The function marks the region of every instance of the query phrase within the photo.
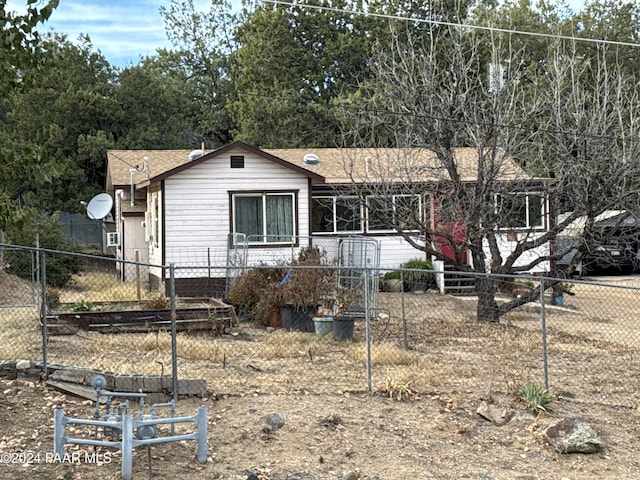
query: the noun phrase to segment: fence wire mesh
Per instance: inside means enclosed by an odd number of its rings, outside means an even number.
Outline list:
[[[363,291],[341,291],[339,266],[331,264],[316,266],[286,264],[237,268],[232,280],[211,272],[226,272],[226,265],[196,266],[144,265],[43,250],[40,262],[34,250],[25,249],[33,271],[15,273],[9,265],[0,275],[2,282],[0,360],[31,359],[121,373],[205,379],[210,391],[229,394],[310,392],[327,393],[374,390],[390,396],[439,391],[514,391],[526,381],[547,382],[554,393],[570,398],[597,397],[600,402],[621,406],[637,405],[640,388],[637,361],[640,344],[640,277],[630,276],[611,284],[579,280],[552,280],[564,288],[552,289],[500,317],[498,322],[478,320],[478,299],[473,290],[445,290],[433,280],[442,272],[419,271],[429,282],[417,287],[411,282],[417,271],[362,270],[362,275],[375,277],[376,282],[362,281]],[[495,278],[497,308],[551,280],[521,276]],[[306,309],[290,287],[305,278],[312,309]],[[333,317],[333,324],[324,333],[316,328],[313,318]],[[364,295],[376,299],[362,308],[353,308]],[[162,277],[152,282],[148,272],[162,272]],[[380,285],[373,296],[363,286]],[[172,312],[175,319],[175,353],[172,332]],[[39,304],[46,297],[46,319]],[[333,289],[330,303],[326,301],[329,285]],[[474,285],[480,278],[467,273]],[[44,296],[40,281],[48,283]],[[62,274],[72,272],[66,282]]]

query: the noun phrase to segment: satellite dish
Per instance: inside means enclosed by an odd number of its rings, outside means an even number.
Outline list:
[[[96,220],[101,220],[107,216],[110,212],[113,205],[113,201],[110,195],[106,193],[101,193],[92,198],[86,207],[87,212],[87,216],[91,219]]]

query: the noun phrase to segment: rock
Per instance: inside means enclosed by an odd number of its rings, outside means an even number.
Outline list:
[[[17,360],[16,365],[16,369],[19,370],[25,370],[31,368],[31,361],[29,360]]]
[[[531,422],[534,421],[536,417],[531,412],[525,411],[519,411],[521,412],[517,412],[510,420],[510,424],[511,423]]]
[[[275,430],[279,429],[283,427],[285,423],[285,419],[284,418],[281,414],[277,413],[273,413],[268,415],[267,414],[266,421],[267,425],[273,430]]]
[[[358,475],[356,472],[350,471],[343,475],[342,480],[358,480]]]
[[[254,470],[248,469],[242,471],[246,478],[246,480],[259,480],[258,474]]]
[[[298,474],[293,474],[289,475],[284,479],[286,480],[315,480],[315,478],[313,475],[305,473],[296,473]]]
[[[484,418],[490,421],[499,426],[506,424],[513,416],[513,412],[505,407],[499,407],[489,403],[485,401],[482,401],[477,410],[477,413]]]
[[[596,432],[589,424],[578,418],[565,418],[549,426],[545,431],[545,435],[550,444],[555,448],[558,453],[597,453],[601,448],[601,441]]]

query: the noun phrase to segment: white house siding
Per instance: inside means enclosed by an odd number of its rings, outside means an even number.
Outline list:
[[[403,263],[410,259],[418,257],[422,258],[426,258],[425,253],[412,247],[401,236],[384,236],[382,237],[375,237],[380,243],[380,267],[384,269],[392,269],[397,268]]]
[[[387,236],[360,236],[356,237],[366,240],[375,241],[378,245],[380,256],[380,270],[386,270],[398,268],[401,264],[410,259],[417,257],[425,258],[424,252],[418,250],[409,245],[400,235],[389,235]],[[318,247],[326,254],[326,258],[330,261],[337,260],[339,255],[339,243],[340,239],[350,238],[345,236],[325,235],[315,235],[312,241],[313,245]]]
[[[176,273],[176,278],[196,278],[206,276],[217,278],[225,277],[225,269],[211,267],[226,265],[228,235],[230,231],[230,191],[239,192],[297,191],[297,230],[301,235],[309,231],[308,194],[308,178],[294,171],[257,156],[238,150],[195,165],[169,177],[164,182],[164,221],[165,263],[183,267],[197,267],[193,269],[180,268]],[[274,255],[291,256],[291,248],[252,248],[247,249],[248,260],[252,263],[271,259]],[[244,155],[244,168],[230,168],[231,155]]]
[[[524,252],[516,262],[514,266],[520,266],[528,264],[541,256],[548,256],[550,253],[550,246],[548,242],[539,247]],[[498,245],[501,253],[501,257],[504,259],[513,252],[518,242],[508,240],[508,234],[504,234],[498,235]],[[550,261],[544,261],[527,272],[532,274],[539,273],[546,273],[550,271]],[[490,264],[491,254],[489,248],[488,242],[484,241],[483,244],[483,248],[487,259],[487,263]],[[543,233],[536,235],[531,235],[531,240],[533,240],[541,235]]]

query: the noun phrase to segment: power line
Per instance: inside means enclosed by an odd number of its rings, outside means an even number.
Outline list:
[[[355,115],[365,114],[382,115],[420,119],[432,120],[456,124],[494,127],[502,129],[523,130],[528,130],[532,127],[520,123],[514,124],[483,122],[477,120],[471,121],[467,119],[461,119],[425,113],[399,112],[383,108],[372,108],[354,105],[338,105],[318,103],[314,102],[313,105],[329,112],[341,109],[347,111]],[[619,136],[589,134],[578,131],[537,128],[536,133],[555,136],[559,135],[580,138],[586,138],[600,140],[618,141],[623,138]],[[236,93],[240,97],[246,97],[259,98],[267,100],[273,100],[306,105],[310,103],[300,99],[289,96],[279,96],[254,93]],[[640,141],[640,137],[626,138],[633,141]]]
[[[583,38],[565,35],[523,31],[503,28],[450,22],[417,18],[413,18],[404,16],[361,11],[315,5],[302,4],[298,3],[279,0],[262,0],[263,2],[278,5],[297,7],[355,15],[361,15],[379,18],[404,21],[430,24],[489,31],[494,32],[533,36],[574,41],[609,45],[633,47],[640,47],[640,44],[636,43],[608,40],[588,38]]]

